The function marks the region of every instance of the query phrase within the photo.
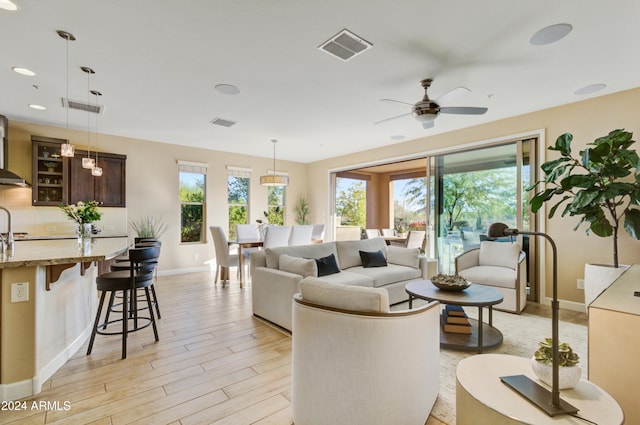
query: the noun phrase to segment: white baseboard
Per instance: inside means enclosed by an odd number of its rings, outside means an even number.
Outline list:
[[[8,384],[0,384],[0,401],[13,401],[33,395],[33,381],[34,380],[30,379],[25,380]]]
[[[7,384],[0,384],[0,399],[3,401],[10,401],[32,396],[41,392],[43,384],[71,358],[82,346],[89,337],[90,337],[93,325],[93,320],[75,340],[51,361],[41,369],[35,377],[18,382]]]
[[[584,313],[586,310],[584,303],[581,303],[563,300],[559,300],[560,308],[563,309],[580,312]],[[551,305],[551,298],[544,298],[541,303],[545,305]]]
[[[166,276],[182,274],[200,272],[207,272],[213,269],[208,265],[203,266],[190,268],[186,268],[174,269],[158,271],[158,276]]]
[[[40,370],[36,377],[33,378],[33,395],[38,394],[41,390],[43,384],[71,358],[78,351],[91,335],[93,324],[93,319],[91,322],[76,339],[51,361]]]

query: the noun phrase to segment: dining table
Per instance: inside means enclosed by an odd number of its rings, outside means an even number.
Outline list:
[[[382,236],[382,237],[385,241],[387,245],[391,245],[402,246],[406,245],[407,237],[405,236]]]
[[[240,286],[242,289],[244,282],[244,255],[242,251],[246,248],[250,248],[263,247],[264,243],[264,240],[260,238],[254,239],[238,239],[228,240],[228,246],[238,245],[239,269],[239,274]]]

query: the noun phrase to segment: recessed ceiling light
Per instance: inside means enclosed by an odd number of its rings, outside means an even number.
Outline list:
[[[539,30],[531,36],[529,40],[530,44],[535,45],[545,45],[553,43],[560,40],[570,33],[572,29],[572,25],[566,23],[562,23],[549,26]]]
[[[404,140],[405,138],[405,136],[403,135],[393,135],[389,138],[392,140]]]
[[[29,104],[28,106],[33,109],[38,110],[46,110],[46,107],[42,106],[43,105],[33,104]]]
[[[240,93],[240,91],[238,87],[234,85],[228,84],[219,84],[215,86],[215,88],[218,92],[228,95],[236,95]]]
[[[9,0],[0,0],[0,9],[6,10],[9,11],[16,11],[18,10],[18,6],[16,4]]]
[[[13,71],[22,75],[29,76],[33,76],[37,75],[32,71],[26,68],[20,67],[12,67],[12,69]]]
[[[575,95],[584,95],[593,93],[601,90],[605,88],[607,84],[598,83],[600,84],[594,84],[585,86],[579,89],[574,92]]]

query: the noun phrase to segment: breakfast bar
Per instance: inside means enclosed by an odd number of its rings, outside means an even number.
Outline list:
[[[44,382],[48,379],[79,349],[89,336],[98,301],[95,281],[98,265],[125,252],[130,244],[127,237],[103,237],[94,239],[90,245],[80,249],[76,239],[30,240],[17,241],[12,252],[1,254],[0,263],[0,400],[14,400],[39,393]]]

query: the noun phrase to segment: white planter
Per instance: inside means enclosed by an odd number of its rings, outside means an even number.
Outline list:
[[[569,389],[575,387],[579,381],[581,376],[581,368],[577,366],[567,366],[565,367],[559,367],[559,389]],[[531,357],[531,364],[533,371],[537,377],[547,385],[552,386],[552,369],[551,365],[546,365],[535,360],[535,357]]]
[[[585,305],[586,308],[606,289],[626,270],[629,268],[629,265],[621,265],[617,268],[615,268],[611,265],[591,264],[585,264],[584,277],[584,283]]]

